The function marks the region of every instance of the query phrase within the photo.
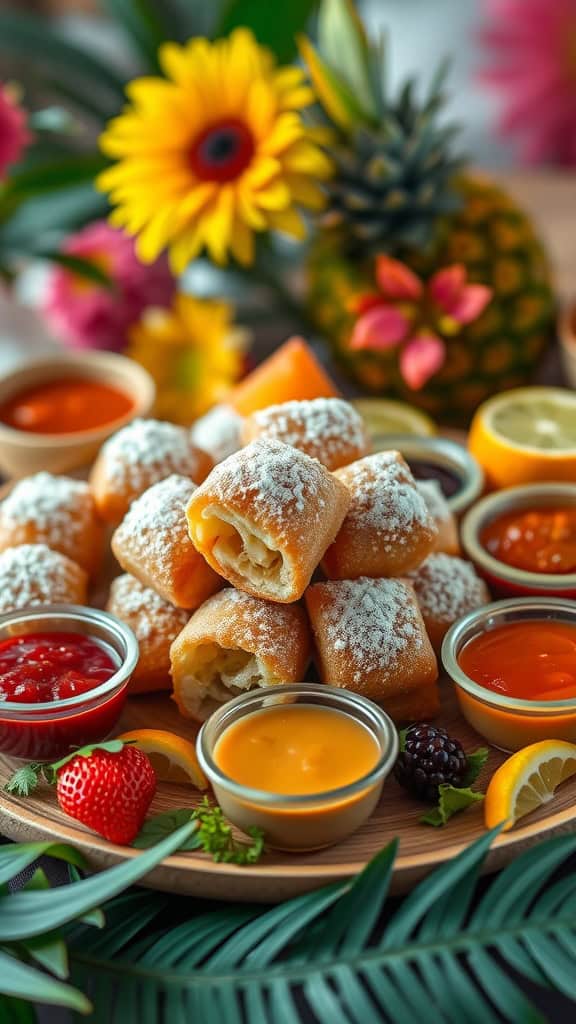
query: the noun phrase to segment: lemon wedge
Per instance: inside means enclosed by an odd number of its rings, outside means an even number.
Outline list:
[[[198,762],[194,743],[170,731],[154,729],[138,729],[121,734],[118,738],[122,740],[131,741],[149,757],[159,781],[190,784],[199,789],[206,789],[208,784]]]
[[[510,756],[497,770],[489,783],[484,803],[485,824],[489,830],[505,820],[504,831],[509,830],[520,819],[552,799],[558,786],[576,773],[576,745],[562,740],[546,740],[529,745]]]

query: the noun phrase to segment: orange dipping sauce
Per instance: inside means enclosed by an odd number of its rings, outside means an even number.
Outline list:
[[[576,572],[576,505],[563,506],[547,506],[508,513],[496,519],[485,527],[480,534],[480,542],[491,555],[507,565],[530,572],[552,574],[567,574]]]
[[[108,384],[86,378],[66,378],[41,384],[17,394],[0,405],[0,422],[14,429],[32,433],[51,434],[61,434],[81,432],[104,426],[126,416],[134,407],[133,399],[124,392]]]
[[[555,701],[576,698],[576,626],[564,622],[548,620],[507,623],[474,637],[465,644],[458,656],[458,663],[467,676],[485,689],[516,699],[540,701]]]
[[[250,788],[277,794],[296,796],[322,793],[354,783],[369,773],[378,763],[381,752],[375,737],[364,726],[349,715],[334,709],[295,704],[261,709],[240,719],[227,728],[216,743],[213,756],[218,767],[231,779]]]

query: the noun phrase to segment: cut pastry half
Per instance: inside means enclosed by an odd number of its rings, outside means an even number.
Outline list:
[[[196,611],[171,647],[171,669],[175,699],[182,714],[203,722],[214,710],[238,694],[257,687],[282,685],[299,681],[304,677],[310,654],[310,638],[306,615],[300,606],[275,604],[229,588],[213,596]]]
[[[189,533],[193,543],[212,568],[236,587],[255,596],[281,603],[292,603],[302,596],[322,556],[337,534],[350,503],[350,496],[346,487],[315,459],[280,441],[260,440],[254,442],[216,466],[207,479],[192,495],[186,509]]]

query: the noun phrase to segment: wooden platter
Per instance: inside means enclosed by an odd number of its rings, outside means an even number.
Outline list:
[[[152,888],[219,900],[278,902],[330,882],[354,876],[376,852],[397,836],[401,842],[395,867],[393,892],[405,892],[432,870],[447,861],[484,832],[481,804],[453,818],[445,828],[433,828],[417,822],[425,807],[408,797],[391,776],[385,783],[382,799],[371,820],[351,838],[334,847],[308,854],[267,853],[259,864],[251,867],[216,864],[205,855],[192,852],[173,855],[148,875],[144,884]],[[52,839],[70,843],[81,849],[94,871],[138,855],[134,850],[110,844],[60,812],[53,790],[45,787],[27,799],[4,793],[0,796],[0,832],[17,842]],[[576,830],[576,780],[561,786],[552,803],[529,816],[527,823],[496,839],[486,865],[490,871],[504,866],[527,847],[552,834]],[[130,698],[119,730],[153,725],[191,736],[196,728],[182,719],[166,693],[149,697]],[[444,708],[439,722],[462,741],[469,752],[483,742],[462,720],[452,693],[449,680],[444,681]],[[150,811],[157,814],[172,808],[193,806],[198,794],[187,786],[161,784]],[[482,789],[505,755],[493,749],[477,787]],[[18,763],[0,754],[0,787],[4,784]]]

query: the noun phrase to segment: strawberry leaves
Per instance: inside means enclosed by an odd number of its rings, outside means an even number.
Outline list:
[[[96,750],[104,750],[110,753],[117,753],[121,751],[128,741],[114,739],[84,746],[73,751],[55,763],[39,762],[30,762],[17,769],[4,786],[4,790],[9,793],[14,793],[19,796],[27,797],[42,781],[51,786],[55,784],[58,770],[77,756],[88,757]]]

